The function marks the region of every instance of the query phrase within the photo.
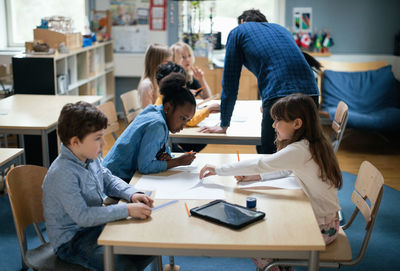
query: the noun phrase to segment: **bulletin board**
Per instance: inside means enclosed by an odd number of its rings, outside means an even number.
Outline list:
[[[150,30],[156,30],[165,31],[166,29],[166,20],[167,0],[150,0],[150,10],[149,14],[150,22]]]
[[[149,0],[116,0],[114,1],[110,1],[110,11],[112,19],[112,34],[114,41],[114,48],[116,52],[123,53],[141,53],[145,52],[149,44],[150,18],[150,5]]]

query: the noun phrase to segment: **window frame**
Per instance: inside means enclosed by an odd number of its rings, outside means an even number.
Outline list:
[[[2,2],[0,5],[0,10],[1,8],[0,14],[4,12],[4,21],[3,26],[0,32],[5,32],[5,35],[1,35],[6,39],[4,43],[0,43],[0,50],[3,49],[7,49],[20,48],[25,46],[25,44],[23,43],[16,43],[13,38],[12,33],[12,23],[11,8],[11,4],[12,0],[0,0]],[[85,2],[85,14],[89,19],[90,9],[91,4],[92,6],[91,0],[84,0]]]

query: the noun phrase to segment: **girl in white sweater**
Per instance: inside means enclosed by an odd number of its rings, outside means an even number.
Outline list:
[[[337,189],[341,189],[342,177],[337,160],[330,142],[324,135],[315,103],[309,96],[302,94],[292,94],[277,101],[272,107],[270,113],[274,121],[273,126],[276,133],[275,143],[278,151],[271,155],[266,155],[259,158],[220,166],[205,165],[200,173],[200,178],[218,174],[222,176],[236,175],[237,181],[250,181],[261,180],[264,173],[289,170],[296,176],[299,183],[309,198],[326,244],[331,243],[337,236],[339,228],[339,222],[336,214],[340,208],[337,196]],[[269,263],[271,259],[257,258],[254,261],[260,269]]]

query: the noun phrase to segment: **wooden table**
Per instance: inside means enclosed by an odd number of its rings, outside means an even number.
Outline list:
[[[21,148],[0,148],[0,172],[2,172],[7,168],[14,164],[18,165],[23,164],[23,156],[24,150]]]
[[[193,217],[188,217],[183,203],[186,201],[190,209],[210,201],[206,200],[183,200],[153,212],[151,218],[147,220],[139,220],[129,219],[108,223],[99,238],[98,243],[105,246],[105,270],[114,270],[113,259],[113,254],[166,255],[229,257],[265,257],[285,259],[309,259],[310,266],[308,270],[317,270],[319,265],[319,251],[325,250],[325,244],[322,237],[308,198],[302,190],[258,190],[248,191],[235,189],[236,182],[233,177],[217,177],[224,186],[227,201],[246,206],[246,196],[253,196],[257,198],[257,209],[266,212],[266,218],[239,231],[233,230]],[[236,155],[230,154],[200,154],[196,155],[200,165],[208,163],[219,164],[236,161]],[[130,183],[135,183],[142,175],[136,174]],[[244,154],[240,159],[248,159],[256,155]],[[156,206],[169,200],[155,200]]]
[[[56,129],[59,114],[63,106],[68,103],[74,103],[79,101],[83,101],[91,103],[98,103],[102,97],[100,96],[72,96],[50,95],[14,95],[1,100],[0,101],[0,134],[19,134],[20,147],[24,147],[23,135],[41,135],[42,145],[42,150],[43,166],[49,167],[49,159],[48,134]]]
[[[0,192],[2,192],[4,188],[4,183],[5,179],[4,177],[6,172],[4,171],[12,165],[19,165],[24,164],[23,157],[24,149],[18,148],[0,148],[0,173],[1,177],[0,181],[3,183],[0,186]]]
[[[250,145],[261,145],[261,126],[262,114],[260,110],[261,104],[261,100],[237,100],[232,116],[232,120],[226,134],[199,133],[200,127],[185,127],[180,133],[174,134],[170,134],[170,143],[182,143],[205,144],[227,144]],[[246,121],[235,121],[235,120],[244,119]]]

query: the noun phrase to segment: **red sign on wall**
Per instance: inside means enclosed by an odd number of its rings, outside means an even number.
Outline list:
[[[149,13],[150,23],[149,21],[150,26],[150,30],[156,30],[165,31],[166,29],[166,16],[167,4],[167,0],[150,0],[150,8]]]

